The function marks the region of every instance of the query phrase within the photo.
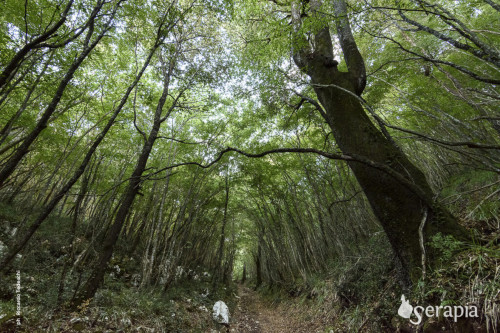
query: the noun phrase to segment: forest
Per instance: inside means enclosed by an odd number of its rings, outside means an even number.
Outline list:
[[[0,21],[0,332],[485,332],[500,333],[500,2],[494,0],[1,0]],[[217,318],[220,301],[229,312],[228,320]]]

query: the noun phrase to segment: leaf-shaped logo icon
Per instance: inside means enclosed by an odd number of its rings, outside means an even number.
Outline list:
[[[402,303],[401,304],[398,310],[398,314],[402,317],[407,319],[410,318],[411,315],[413,310],[413,306],[408,303],[410,302],[406,300],[404,295],[402,295],[401,298]]]

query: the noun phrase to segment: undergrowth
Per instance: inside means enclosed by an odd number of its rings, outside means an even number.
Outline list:
[[[29,245],[25,250],[12,264],[12,269],[5,275],[1,277],[0,290],[0,332],[205,332],[218,327],[212,318],[212,307],[217,300],[224,300],[231,311],[235,308],[236,286],[231,284],[213,289],[211,276],[200,267],[193,274],[180,276],[166,291],[160,283],[154,287],[140,287],[136,280],[140,272],[139,258],[119,255],[113,258],[106,274],[103,287],[99,289],[92,301],[84,303],[75,311],[67,310],[67,304],[74,294],[76,288],[87,276],[71,265],[71,274],[66,275],[64,292],[60,293],[61,274],[69,252],[68,240],[70,236],[69,228],[71,221],[66,217],[60,217],[55,213],[46,222],[34,237],[33,246]],[[14,233],[36,215],[37,210],[23,212],[24,218],[19,218],[19,207],[0,202],[0,231],[4,246],[0,251],[4,251]],[[16,325],[17,313],[16,293],[17,275],[19,271],[21,286],[21,326]],[[86,239],[78,239],[77,244],[79,250],[90,245]]]
[[[428,271],[427,276],[409,290],[403,289],[399,283],[398,274],[389,245],[380,234],[374,234],[359,255],[332,263],[328,272],[312,277],[300,285],[294,285],[284,289],[260,287],[261,292],[267,300],[270,306],[277,306],[290,315],[290,320],[297,322],[297,327],[309,328],[311,332],[442,332],[500,332],[500,246],[492,239],[474,243],[459,242],[450,236],[436,235],[428,245],[439,253],[440,260],[436,266]],[[401,318],[397,312],[401,303],[400,298],[403,293],[413,306],[477,306],[479,318],[459,319],[455,323],[453,318],[439,317],[424,318],[420,325],[412,325],[408,319]],[[411,319],[416,320],[414,314]]]

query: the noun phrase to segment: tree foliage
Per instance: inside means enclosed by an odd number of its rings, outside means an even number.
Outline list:
[[[51,288],[47,288],[47,307],[78,306],[119,280],[136,289],[170,291],[185,280],[205,278],[211,293],[243,274],[256,285],[280,288],[294,294],[313,286],[317,277],[335,273],[340,297],[355,299],[353,281],[337,271],[359,257],[367,272],[381,275],[400,274],[405,288],[421,286],[443,263],[441,250],[449,244],[467,244],[473,239],[498,261],[500,92],[499,7],[494,1],[464,0],[394,1],[390,0],[338,1],[259,0],[237,1],[156,0],[152,1],[96,0],[4,0],[0,26],[0,258],[2,275],[11,279],[19,266],[28,274],[56,272]],[[482,270],[478,275],[489,288],[498,284],[498,277],[486,278]],[[385,281],[368,281],[362,282],[381,290]],[[120,277],[109,277],[115,266],[123,269]],[[370,260],[381,260],[381,268],[374,268]],[[445,254],[473,248],[465,245]],[[2,287],[3,299],[7,302],[7,288]],[[40,306],[34,299],[28,306]]]

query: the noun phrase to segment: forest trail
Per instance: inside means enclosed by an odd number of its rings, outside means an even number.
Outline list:
[[[292,321],[281,311],[272,307],[264,302],[256,292],[244,286],[238,286],[239,301],[234,314],[230,328],[230,332],[253,333],[261,333],[274,332],[278,333],[293,332],[303,332],[300,330],[294,329]]]

